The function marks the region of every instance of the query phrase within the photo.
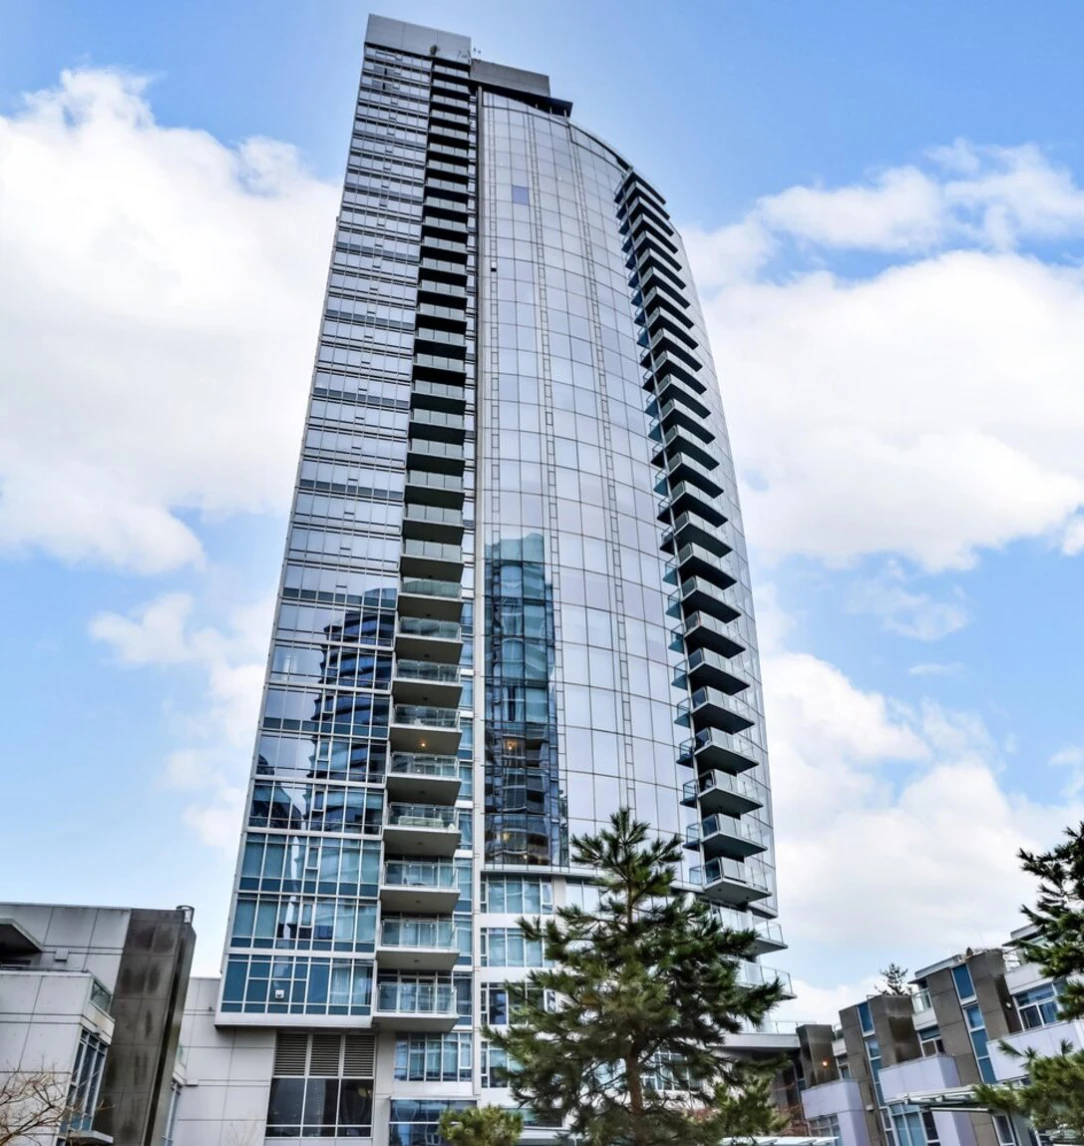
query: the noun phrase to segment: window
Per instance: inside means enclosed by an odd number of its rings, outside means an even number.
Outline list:
[[[180,1088],[178,1082],[171,1082],[170,1094],[165,1126],[161,1146],[173,1146],[175,1134]]]
[[[473,1106],[473,1102],[461,1100],[443,1101],[438,1100],[392,1099],[390,1103],[389,1134],[390,1146],[430,1146],[440,1141],[438,1125],[441,1116],[446,1109],[462,1109]]]
[[[98,1104],[107,1046],[97,1035],[82,1029],[73,1068],[67,1103],[73,1112],[67,1126],[68,1130],[90,1131]]]
[[[397,1038],[395,1053],[394,1076],[396,1080],[434,1082],[470,1082],[472,1077],[472,1057],[473,1039],[470,1033],[453,1033],[441,1035],[402,1035]]]
[[[534,915],[551,913],[553,908],[551,883],[547,880],[527,877],[486,877],[482,883],[482,908],[483,912]]]
[[[971,975],[967,964],[962,964],[951,969],[958,996],[961,1002],[975,998],[976,994]]]
[[[860,1026],[863,1034],[874,1034],[874,1027],[871,1012],[868,1002],[863,1002],[858,1005],[858,1014],[860,1022]]]
[[[884,1107],[884,1102],[880,1078],[882,1061],[879,1046],[879,1041],[874,1037],[867,1037],[865,1041],[866,1052],[870,1067],[870,1071],[874,1084],[878,1106]]]
[[[513,1021],[516,1007],[529,998],[537,1002],[542,1002],[546,1010],[556,1009],[552,992],[531,988],[525,983],[483,983],[481,987],[482,997],[482,1016],[485,1023],[491,1026],[507,1025]]]
[[[917,1032],[923,1057],[927,1057],[938,1054],[944,1054],[945,1050],[939,1027],[935,1025],[921,1029]]]
[[[503,1087],[508,1085],[503,1073],[510,1063],[507,1052],[483,1039],[481,1045],[481,1084],[482,1088]]]
[[[370,1137],[372,1130],[372,1085],[375,1041],[371,1035],[308,1034],[289,1032],[278,1032],[266,1127],[266,1137]]]
[[[512,201],[514,204],[529,205],[530,201],[529,190],[527,187],[513,184],[511,190]]]
[[[963,1007],[965,1019],[980,1075],[983,1081],[989,1083],[997,1082],[989,1056],[987,1035],[981,1009],[976,1003]]]
[[[373,963],[341,959],[297,957],[272,957],[268,955],[229,955],[222,991],[222,1011],[229,1012],[296,1014],[367,1015],[371,1012]]]
[[[544,957],[542,940],[528,940],[519,928],[481,928],[481,966],[540,967],[548,965]]]
[[[1057,984],[1049,983],[1018,993],[1013,997],[1022,1025],[1026,1029],[1032,1029],[1057,1022],[1059,1018],[1057,997],[1059,992]]]
[[[935,1118],[932,1112],[928,1110],[921,1111],[922,1122],[925,1133],[927,1146],[940,1146],[940,1137]]]
[[[1011,1120],[1006,1115],[994,1115],[993,1118],[998,1140],[999,1146],[1017,1146],[1016,1136],[1014,1132]]]

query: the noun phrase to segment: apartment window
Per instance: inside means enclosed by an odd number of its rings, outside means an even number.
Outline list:
[[[884,1102],[880,1079],[880,1075],[882,1063],[878,1040],[874,1037],[870,1037],[865,1040],[866,1051],[870,1067],[870,1071],[874,1084],[878,1106],[884,1107]]]
[[[811,1135],[817,1137],[834,1138],[838,1145],[842,1140],[841,1132],[838,1115],[828,1115],[820,1117],[809,1119],[808,1123]]]
[[[555,1010],[554,992],[529,987],[526,983],[483,983],[481,987],[482,995],[482,1019],[489,1026],[502,1026],[512,1022],[517,1007],[529,999],[542,1003],[546,1010]]]
[[[958,996],[961,1002],[975,998],[976,994],[969,968],[965,963],[952,968],[952,973]]]
[[[481,966],[533,967],[539,968],[547,965],[542,940],[528,940],[519,928],[482,928],[480,933],[481,945]]]
[[[547,880],[525,877],[486,877],[482,884],[482,908],[483,912],[534,915],[551,913],[553,908],[551,883]]]
[[[1059,1018],[1058,1001],[1058,988],[1056,984],[1050,983],[1015,994],[1013,998],[1022,1024],[1025,1029],[1032,1029],[1057,1022]]]
[[[482,1088],[503,1087],[508,1085],[503,1072],[507,1069],[510,1061],[507,1054],[503,1049],[493,1045],[487,1040],[483,1039],[481,1045],[481,1083]]]
[[[998,1140],[999,1146],[1017,1146],[1017,1141],[1011,1120],[1006,1115],[994,1115],[993,1119]]]
[[[440,1140],[438,1125],[441,1116],[446,1109],[463,1109],[475,1105],[471,1100],[440,1100],[392,1099],[390,1103],[389,1128],[389,1139],[391,1146],[430,1146]]]
[[[425,1082],[471,1082],[473,1038],[470,1033],[453,1033],[441,1035],[400,1035],[396,1040],[394,1074],[395,1080]]]
[[[923,1110],[921,1114],[922,1123],[925,1134],[927,1146],[940,1146],[940,1137],[935,1118],[932,1112],[928,1110]]]
[[[370,1137],[372,1132],[372,1097],[374,1054],[374,1041],[371,1035],[310,1034],[291,1032],[278,1032],[266,1127],[266,1137]]]
[[[73,1068],[68,1097],[68,1105],[73,1113],[67,1125],[67,1130],[87,1131],[91,1129],[94,1116],[98,1104],[107,1046],[97,1035],[82,1029]]]
[[[868,1002],[863,1002],[858,1005],[858,1013],[860,1022],[860,1026],[863,1034],[870,1035],[874,1033],[874,1026],[870,1008]]]
[[[970,1038],[981,1078],[984,1082],[993,1083],[997,1081],[992,1066],[989,1054],[987,1034],[981,1009],[976,1003],[964,1007],[964,1014]]]
[[[935,1025],[918,1030],[918,1036],[923,1057],[946,1053],[939,1027]]]
[[[161,1146],[173,1146],[175,1139],[176,1124],[179,1098],[181,1086],[174,1080],[170,1088],[170,1093],[165,1126]]]

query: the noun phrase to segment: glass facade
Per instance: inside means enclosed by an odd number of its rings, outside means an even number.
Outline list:
[[[479,1037],[484,1016],[506,1015],[507,985],[543,961],[514,920],[591,898],[590,873],[569,870],[571,837],[600,828],[620,805],[686,843],[682,883],[778,951],[770,791],[749,574],[725,419],[689,264],[662,197],[622,157],[571,121],[569,105],[549,96],[548,79],[474,60],[467,38],[371,18],[293,506],[230,923],[219,1023],[374,1029],[373,1126],[404,1140],[429,1135],[443,1103],[473,1100],[498,1077]],[[285,1076],[275,1101],[276,1126],[362,1124],[354,1097],[348,1118],[332,1087]]]

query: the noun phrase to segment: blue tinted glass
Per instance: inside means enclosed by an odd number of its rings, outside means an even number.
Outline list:
[[[874,1029],[872,1018],[868,1002],[863,1002],[858,1005],[858,1010],[861,1028],[864,1033],[872,1033]]]
[[[528,205],[530,201],[528,187],[513,184],[511,188],[512,194],[512,203]]]
[[[969,969],[965,963],[953,968],[952,972],[958,995],[961,1000],[975,998],[975,991]]]

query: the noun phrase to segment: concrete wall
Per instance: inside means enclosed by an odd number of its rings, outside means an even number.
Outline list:
[[[176,1146],[258,1146],[263,1143],[274,1058],[275,1032],[273,1027],[216,1029],[214,1022],[219,984],[218,978],[192,978],[182,1020],[181,1039],[184,1049],[184,1084],[179,1098],[175,1140]]]
[[[820,1024],[807,1024],[798,1028],[799,1054],[803,1076],[808,1086],[817,1086],[834,1080],[839,1077],[838,1067],[835,1061],[833,1045],[833,1029],[830,1025]]]
[[[113,1007],[117,1025],[104,1072],[102,1109],[95,1121],[95,1129],[112,1137],[115,1146],[158,1146],[163,1135],[184,1004],[195,941],[190,912],[184,909],[168,910],[133,909],[130,916],[117,977]]]

